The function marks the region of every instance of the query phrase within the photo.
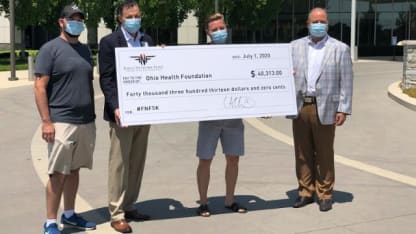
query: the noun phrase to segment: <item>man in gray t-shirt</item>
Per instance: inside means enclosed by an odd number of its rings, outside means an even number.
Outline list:
[[[87,221],[74,212],[75,202],[79,181],[79,169],[83,167],[92,169],[92,157],[95,145],[96,133],[94,103],[94,95],[92,82],[93,76],[93,65],[89,48],[78,41],[78,37],[84,29],[84,13],[75,5],[69,5],[64,8],[58,21],[61,28],[61,35],[42,46],[36,59],[35,72],[35,99],[41,119],[42,137],[48,144],[48,168],[49,180],[46,187],[46,221],[43,226],[45,234],[60,234],[57,223],[57,214],[62,194],[64,198],[64,211],[61,217],[61,222],[64,226],[86,230],[96,229],[96,224]]]
[[[61,122],[79,124],[87,123],[95,121],[93,89],[92,83],[93,77],[93,63],[91,57],[90,51],[86,45],[79,43],[71,43],[60,37],[58,37],[43,45],[36,59],[35,72],[36,75],[46,74],[50,76],[47,86],[47,93],[50,115],[52,122]]]

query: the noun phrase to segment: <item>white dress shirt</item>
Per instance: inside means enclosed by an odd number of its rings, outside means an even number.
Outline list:
[[[308,56],[308,64],[307,85],[307,90],[306,95],[309,96],[316,96],[316,82],[321,72],[321,68],[324,56],[325,50],[325,45],[328,39],[328,36],[325,36],[322,40],[316,43],[314,42],[310,39],[309,41]]]

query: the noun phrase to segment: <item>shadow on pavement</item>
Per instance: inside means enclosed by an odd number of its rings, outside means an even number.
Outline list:
[[[333,192],[333,202],[336,203],[341,203],[352,202],[354,197],[352,193],[335,190]],[[298,195],[297,189],[296,189],[285,192],[287,195],[291,201],[290,207],[291,205],[292,207],[292,203],[294,203]]]
[[[167,198],[150,200],[136,203],[136,207],[139,211],[139,212],[147,214],[151,216],[153,220],[184,218],[197,216],[196,211],[198,204],[193,207],[186,207],[178,200]],[[291,207],[297,196],[297,188],[286,192],[288,198],[284,199],[270,200],[265,200],[259,197],[252,195],[236,195],[236,201],[248,209],[248,213],[253,211],[285,208]],[[98,224],[109,222],[110,218],[107,207],[104,207],[82,213],[80,214],[88,220],[94,221]],[[229,213],[233,212],[223,207],[225,198],[224,196],[217,196],[215,197],[210,197],[208,200],[209,207],[212,215],[216,215]],[[353,198],[353,194],[348,192],[339,191],[335,190],[333,193],[333,199],[334,203],[341,203],[352,202]],[[62,232],[66,234],[79,232],[78,231],[69,229]]]
[[[159,199],[155,200],[151,200],[138,203],[136,206],[139,211],[151,215],[153,220],[180,218],[193,217],[197,216],[196,210],[197,212],[198,203],[193,207],[184,207],[182,203],[176,200],[170,199]],[[290,206],[290,199],[272,200],[267,201],[256,196],[250,195],[237,195],[235,198],[237,202],[248,209],[248,212],[252,212],[258,210],[262,210],[282,208]],[[216,215],[229,213],[233,212],[224,207],[225,196],[217,196],[215,197],[208,197],[208,204],[212,215]]]
[[[179,218],[184,218],[197,216],[196,211],[198,204],[193,207],[186,207],[178,200],[167,198],[160,198],[162,199],[157,199],[140,202],[136,204],[136,208],[142,213],[149,214],[152,218],[152,220],[157,220]],[[281,208],[290,207],[291,203],[290,199],[269,200],[265,200],[253,195],[236,195],[236,201],[247,208],[249,212],[260,210],[274,209]],[[109,221],[110,218],[107,207],[103,207],[81,213],[84,218],[95,222],[101,224]],[[232,212],[224,207],[225,196],[218,196],[216,197],[210,197],[208,200],[210,209],[212,215],[230,213]],[[72,232],[63,232],[66,233],[74,233]]]

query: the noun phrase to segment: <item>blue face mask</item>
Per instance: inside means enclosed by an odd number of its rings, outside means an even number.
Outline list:
[[[81,33],[85,28],[84,24],[81,22],[74,20],[67,21],[67,22],[65,30],[68,34],[75,36],[79,36]]]
[[[314,37],[318,37],[318,38],[326,36],[327,33],[326,28],[327,30],[327,26],[326,24],[318,23],[312,23],[310,26],[309,31],[311,36],[312,35]]]
[[[224,44],[226,42],[228,35],[227,30],[225,29],[221,30],[218,30],[214,32],[211,34],[211,38],[214,44]]]
[[[134,34],[138,32],[140,30],[141,26],[141,18],[132,18],[130,19],[125,19],[124,25],[124,29],[128,31],[129,33]]]

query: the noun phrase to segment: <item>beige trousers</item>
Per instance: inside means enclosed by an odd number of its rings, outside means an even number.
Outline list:
[[[149,125],[139,126],[131,126],[126,128],[122,128],[110,121],[110,141],[111,141],[109,157],[108,186],[109,211],[111,217],[111,221],[117,221],[125,218],[123,213],[126,211],[130,211],[135,209],[134,205],[138,198],[146,157],[148,137],[150,127]]]
[[[319,199],[328,199],[332,198],[333,187],[335,178],[334,165],[334,151],[335,125],[321,125],[317,112],[316,104],[305,104],[302,108],[297,119],[293,120],[293,129],[295,152],[296,166],[296,170],[299,186],[298,192],[299,196],[312,197],[315,192]]]

